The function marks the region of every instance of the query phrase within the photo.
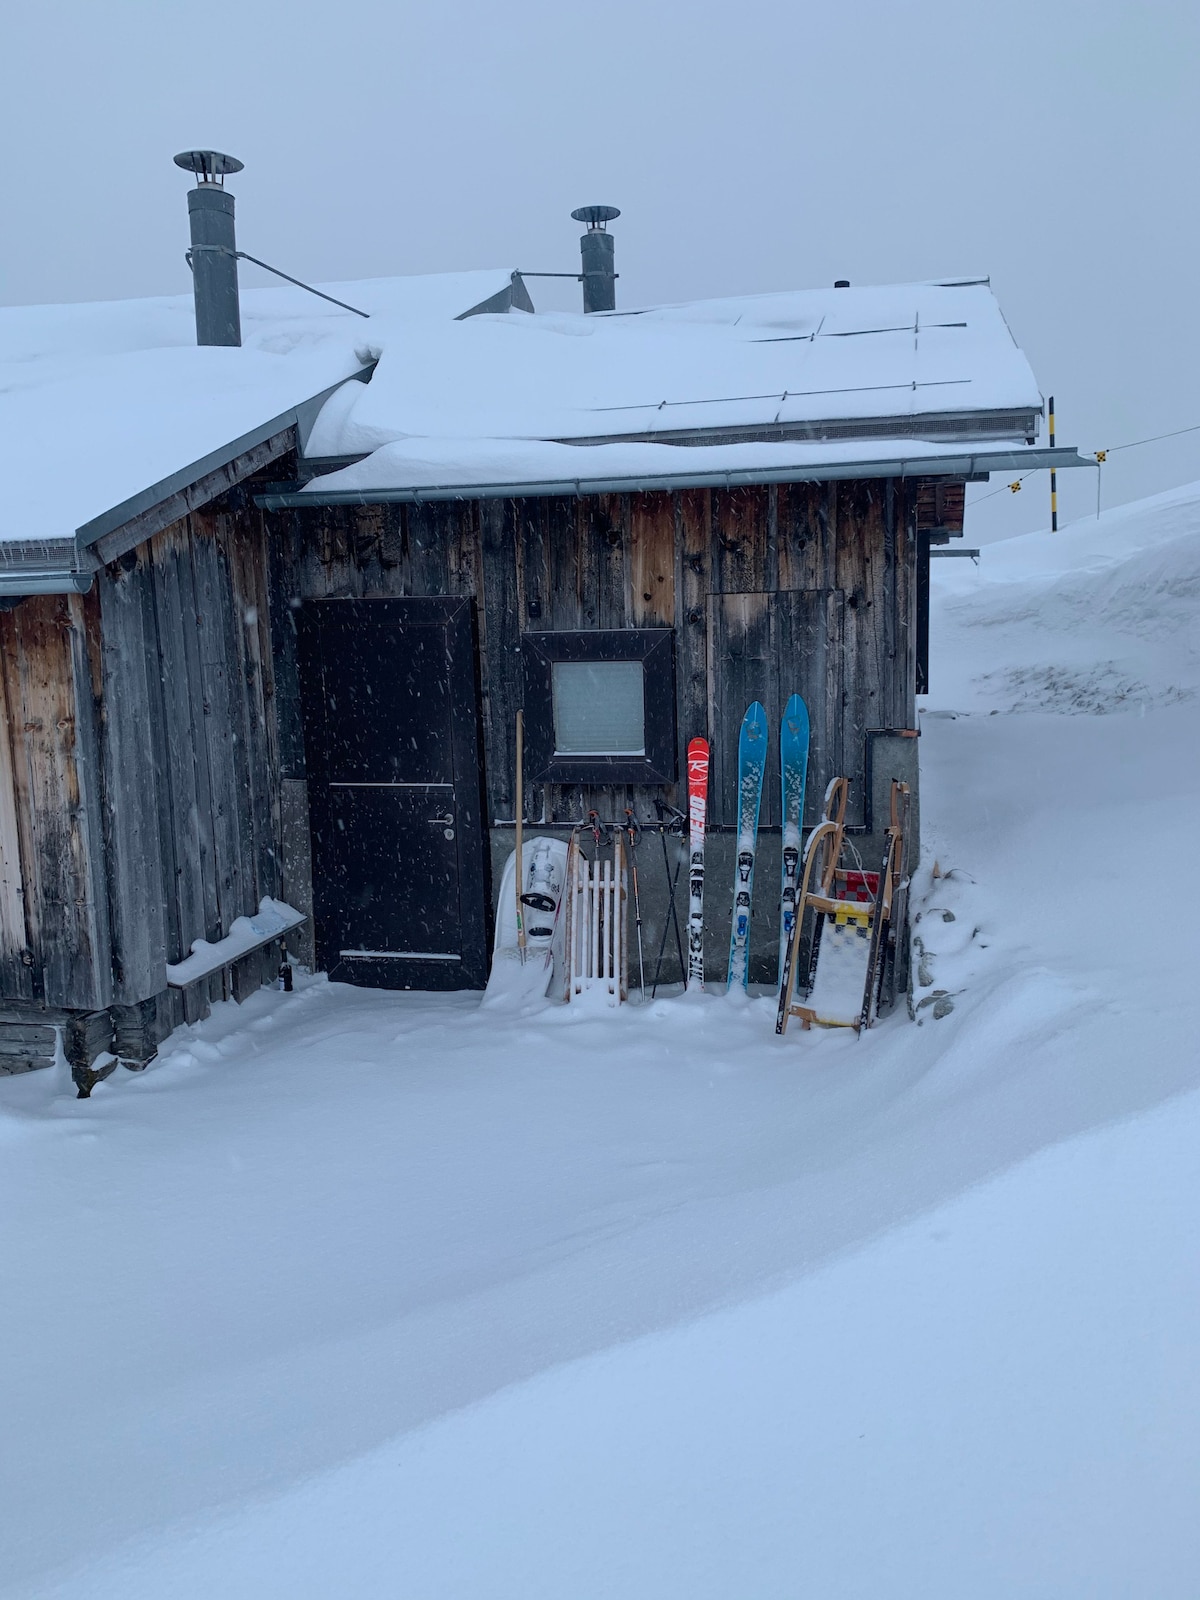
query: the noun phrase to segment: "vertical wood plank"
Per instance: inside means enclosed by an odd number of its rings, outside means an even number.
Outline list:
[[[629,625],[640,628],[675,627],[676,613],[675,595],[676,559],[675,501],[673,497],[659,493],[640,493],[629,496],[628,519]]]
[[[296,636],[296,621],[304,592],[305,575],[302,552],[304,541],[301,513],[292,512],[264,514],[263,533],[266,543],[270,649],[273,713],[268,725],[277,750],[277,769],[281,778],[304,779],[305,761]]]
[[[723,593],[763,592],[767,587],[774,587],[774,573],[767,584],[770,501],[766,485],[728,490],[713,490],[714,530],[714,590]]]
[[[692,737],[711,737],[708,660],[709,638],[709,597],[711,565],[711,491],[704,489],[684,490],[673,497],[676,544],[676,669],[678,768],[681,778],[673,803],[681,810],[686,810],[686,747]]]
[[[220,936],[224,935],[234,918],[252,909],[243,882],[242,817],[245,787],[240,780],[237,711],[230,682],[231,657],[227,619],[227,595],[216,538],[202,517],[191,515],[191,556],[195,585],[202,716],[196,733],[207,755],[213,846],[213,869]]]
[[[102,757],[106,850],[113,947],[114,999],[127,1005],[148,999],[166,987],[167,929],[164,907],[165,889],[159,825],[160,797],[152,738],[151,683],[147,663],[157,662],[157,639],[147,635],[145,593],[150,581],[141,550],[134,565],[108,567],[97,575],[102,675]]]
[[[837,486],[836,586],[845,593],[846,614],[843,647],[845,698],[843,718],[843,758],[852,789],[846,818],[857,826],[865,820],[864,782],[867,729],[885,725],[881,720],[887,709],[882,702],[886,648],[882,635],[883,611],[878,580],[882,569],[882,515],[873,484],[844,481]]]
[[[212,819],[207,750],[203,735],[204,702],[197,630],[194,582],[190,557],[190,531],[186,522],[174,526],[156,540],[154,579],[160,678],[167,733],[167,769],[174,847],[174,901],[178,943],[170,947],[169,960],[184,958],[197,938],[220,938],[213,853]]]
[[[775,696],[771,598],[760,592],[713,595],[711,605],[711,641],[710,656],[711,752],[709,814],[715,826],[733,826],[737,820],[737,749],[741,723],[748,706],[756,699],[763,702],[771,716],[770,700]]]
[[[825,570],[822,548],[822,527],[819,512],[824,485],[799,483],[778,486],[777,513],[778,589],[789,591],[818,590],[829,587],[829,575]]]
[[[480,516],[482,588],[481,616],[487,645],[481,661],[484,733],[488,799],[491,818],[512,819],[514,812],[515,715],[523,694],[515,551],[517,510],[516,501],[483,501]]]
[[[431,502],[406,507],[411,578],[410,594],[417,597],[445,595],[450,592],[449,543],[460,508],[453,502]]]
[[[278,784],[276,770],[271,766],[268,727],[267,671],[264,665],[263,638],[269,619],[262,614],[269,605],[264,578],[265,549],[256,531],[232,521],[228,527],[226,545],[232,589],[232,612],[246,742],[246,775],[249,803],[248,813],[253,852],[252,909],[264,895],[279,895],[279,866],[276,844],[278,833]]]
[[[0,995],[12,998],[33,999],[32,968],[24,958],[29,946],[29,935],[26,923],[26,895],[18,818],[14,742],[16,734],[9,686],[11,651],[12,612],[0,614],[0,714],[4,718],[0,733]]]
[[[37,597],[23,602],[15,611],[21,724],[24,735],[25,793],[34,871],[31,875],[38,902],[38,946],[34,954],[42,976],[42,996],[49,1004],[89,1010],[108,1006],[112,997],[112,975],[107,903],[103,888],[103,841],[92,691],[86,643],[82,635],[82,609],[62,597]]]

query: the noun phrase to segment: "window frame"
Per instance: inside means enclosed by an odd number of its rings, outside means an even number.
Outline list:
[[[671,785],[676,777],[674,633],[671,629],[603,629],[524,633],[522,639],[525,696],[526,776],[529,782],[595,785],[610,784]],[[559,754],[555,747],[552,671],[555,662],[622,662],[639,661],[643,668],[644,755]]]

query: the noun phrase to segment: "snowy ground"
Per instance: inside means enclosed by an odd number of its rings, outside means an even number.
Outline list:
[[[773,1002],[669,1001],[601,1017],[555,1008],[517,1018],[468,998],[392,997],[313,982],[292,996],[263,994],[176,1038],[146,1075],[111,1080],[80,1104],[63,1076],[0,1080],[0,1259],[5,1331],[0,1377],[0,1594],[68,1597],[626,1597],[1193,1596],[1198,1568],[1200,1092],[1193,1000],[1200,955],[1190,872],[1200,779],[1200,485],[1064,533],[989,547],[983,568],[943,563],[934,616],[934,692],[924,721],[920,1027],[897,1015],[868,1036],[773,1034]]]

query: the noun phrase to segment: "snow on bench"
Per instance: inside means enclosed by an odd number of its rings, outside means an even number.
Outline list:
[[[211,975],[283,936],[306,921],[308,915],[283,902],[266,897],[261,900],[258,912],[252,915],[235,918],[227,935],[215,943],[199,938],[192,943],[191,953],[179,963],[166,965],[167,982],[171,987],[184,988]]]

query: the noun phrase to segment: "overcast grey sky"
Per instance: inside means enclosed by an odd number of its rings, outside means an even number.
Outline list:
[[[29,0],[7,11],[0,83],[7,230],[0,262],[0,301],[12,304],[185,292],[186,177],[170,163],[176,149],[214,145],[247,163],[236,183],[240,245],[311,281],[498,265],[573,270],[578,258],[572,206],[600,200],[623,208],[616,232],[620,304],[816,285],[987,273],[1042,386],[1057,399],[1060,441],[1089,451],[1200,422],[1197,157],[1200,152],[1200,4],[1059,0],[1009,7],[968,1],[672,0],[375,3],[371,0],[207,0],[200,6],[165,0]],[[1200,477],[1200,433],[1116,455],[1105,469],[1106,505]],[[1047,490],[1041,477],[980,504],[967,531],[981,541],[1042,523]],[[1061,477],[1066,514],[1094,507],[1094,472]]]

